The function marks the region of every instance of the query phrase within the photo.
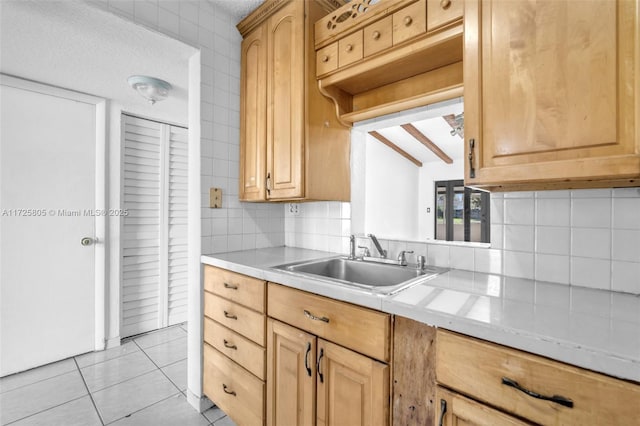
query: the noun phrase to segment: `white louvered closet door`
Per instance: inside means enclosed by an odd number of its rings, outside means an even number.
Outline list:
[[[187,129],[125,115],[123,115],[124,151],[123,207],[129,214],[123,218],[122,241],[122,297],[121,336],[125,337],[186,321],[187,301]]]

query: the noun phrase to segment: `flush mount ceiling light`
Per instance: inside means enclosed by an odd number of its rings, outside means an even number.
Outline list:
[[[149,101],[152,105],[156,102],[167,98],[168,94],[172,87],[168,82],[153,77],[147,76],[134,75],[129,77],[127,81],[132,88],[136,90],[139,94]]]

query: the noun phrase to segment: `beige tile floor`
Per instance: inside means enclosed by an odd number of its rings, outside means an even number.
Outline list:
[[[89,353],[9,376],[0,379],[0,425],[31,426],[39,425],[54,426],[97,426],[106,425],[129,426],[235,426],[232,420],[216,407],[201,414],[197,413],[185,399],[187,360],[186,325],[182,324],[128,339],[120,346],[105,351]]]

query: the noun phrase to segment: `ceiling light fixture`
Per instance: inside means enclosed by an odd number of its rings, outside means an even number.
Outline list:
[[[127,81],[131,87],[137,91],[141,96],[148,100],[151,105],[155,104],[155,102],[166,99],[169,92],[172,88],[171,84],[163,80],[148,76],[135,75],[129,77]]]

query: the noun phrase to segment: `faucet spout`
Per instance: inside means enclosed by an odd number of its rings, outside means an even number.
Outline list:
[[[380,255],[381,258],[386,258],[387,254],[387,251],[383,249],[382,248],[379,242],[375,236],[376,235],[370,234],[368,234],[368,237],[371,238],[371,239],[377,250]]]

